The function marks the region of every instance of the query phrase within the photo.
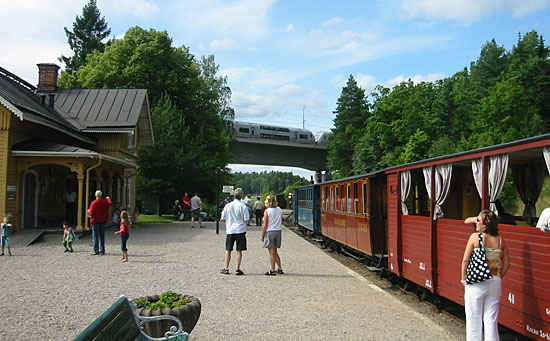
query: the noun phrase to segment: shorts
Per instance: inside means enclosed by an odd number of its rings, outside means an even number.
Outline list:
[[[236,234],[227,234],[226,237],[226,251],[233,251],[233,244],[236,243],[236,250],[238,251],[242,251],[247,250],[247,247],[246,232],[242,233]]]
[[[263,248],[280,248],[281,244],[282,235],[281,231],[269,231],[264,235]]]
[[[196,209],[191,210],[191,214],[193,218],[197,219],[201,218],[200,209],[200,208]]]
[[[10,237],[8,236],[4,237],[1,237],[1,246],[4,247],[10,247]]]

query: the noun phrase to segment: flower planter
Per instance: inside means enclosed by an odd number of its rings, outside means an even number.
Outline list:
[[[192,302],[179,307],[164,309],[146,309],[140,308],[136,309],[136,313],[141,316],[148,317],[162,315],[169,315],[177,317],[181,321],[184,332],[190,333],[194,328],[200,316],[201,310],[201,305],[200,300],[192,296],[184,295],[180,295],[180,297],[190,299]],[[168,320],[161,321],[154,321],[144,324],[144,331],[152,337],[164,337],[164,333],[169,330],[171,326],[177,326],[176,323]],[[150,296],[140,297],[137,299],[144,298],[152,302],[156,302],[160,299],[160,295],[154,295]]]

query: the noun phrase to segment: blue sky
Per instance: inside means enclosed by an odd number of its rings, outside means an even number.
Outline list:
[[[110,26],[114,37],[121,38],[129,27],[136,26],[168,31],[175,46],[186,45],[196,57],[213,54],[233,92],[232,101],[237,121],[266,122],[300,128],[305,118],[305,128],[314,132],[332,129],[336,102],[350,73],[369,94],[379,84],[391,87],[408,78],[418,81],[432,81],[450,76],[476,60],[484,43],[495,38],[498,44],[510,50],[518,39],[518,34],[535,30],[548,41],[550,34],[550,0],[415,0],[327,1],[252,0],[234,1],[208,0],[97,0],[98,7]],[[60,54],[71,55],[63,28],[71,28],[75,17],[80,14],[87,0],[0,0],[0,33],[2,49],[0,65],[33,84],[37,83],[37,62],[56,62]],[[230,165],[236,171],[289,170],[281,167]],[[293,172],[309,177],[312,173],[303,170]]]

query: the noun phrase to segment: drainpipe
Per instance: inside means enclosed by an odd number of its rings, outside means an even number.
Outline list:
[[[125,195],[128,194],[126,205],[126,208],[130,207],[131,201],[131,187],[128,180],[133,177],[137,175],[137,171],[136,171],[132,173],[131,173],[125,177],[124,178],[124,186],[127,187],[123,190],[125,190]],[[133,168],[131,168],[129,169],[133,170]]]
[[[100,156],[98,163],[96,165],[89,167],[86,171],[86,213],[89,207],[89,199],[90,183],[89,179],[90,171],[98,167],[102,164],[102,160]],[[87,230],[91,229],[89,227],[89,219],[85,219],[85,229]],[[88,217],[88,214],[85,215]]]

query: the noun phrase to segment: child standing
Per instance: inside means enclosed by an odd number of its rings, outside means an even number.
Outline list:
[[[121,237],[121,242],[122,258],[119,260],[122,262],[128,262],[127,241],[129,238],[129,233],[131,225],[128,212],[124,209],[121,213],[121,215],[120,230],[115,232],[115,234],[119,234]]]
[[[0,224],[1,228],[1,242],[2,252],[0,256],[4,256],[4,249],[7,245],[9,257],[10,256],[12,255],[10,245],[10,228],[12,228],[12,224],[10,223],[10,219],[9,215],[4,215],[2,224]]]
[[[65,248],[65,252],[73,252],[72,244],[74,240],[75,236],[75,235],[71,227],[70,227],[68,222],[64,222],[63,225],[64,230],[62,243]]]
[[[138,207],[136,207],[134,211],[133,216],[132,226],[133,228],[137,228],[138,221],[140,212]]]

